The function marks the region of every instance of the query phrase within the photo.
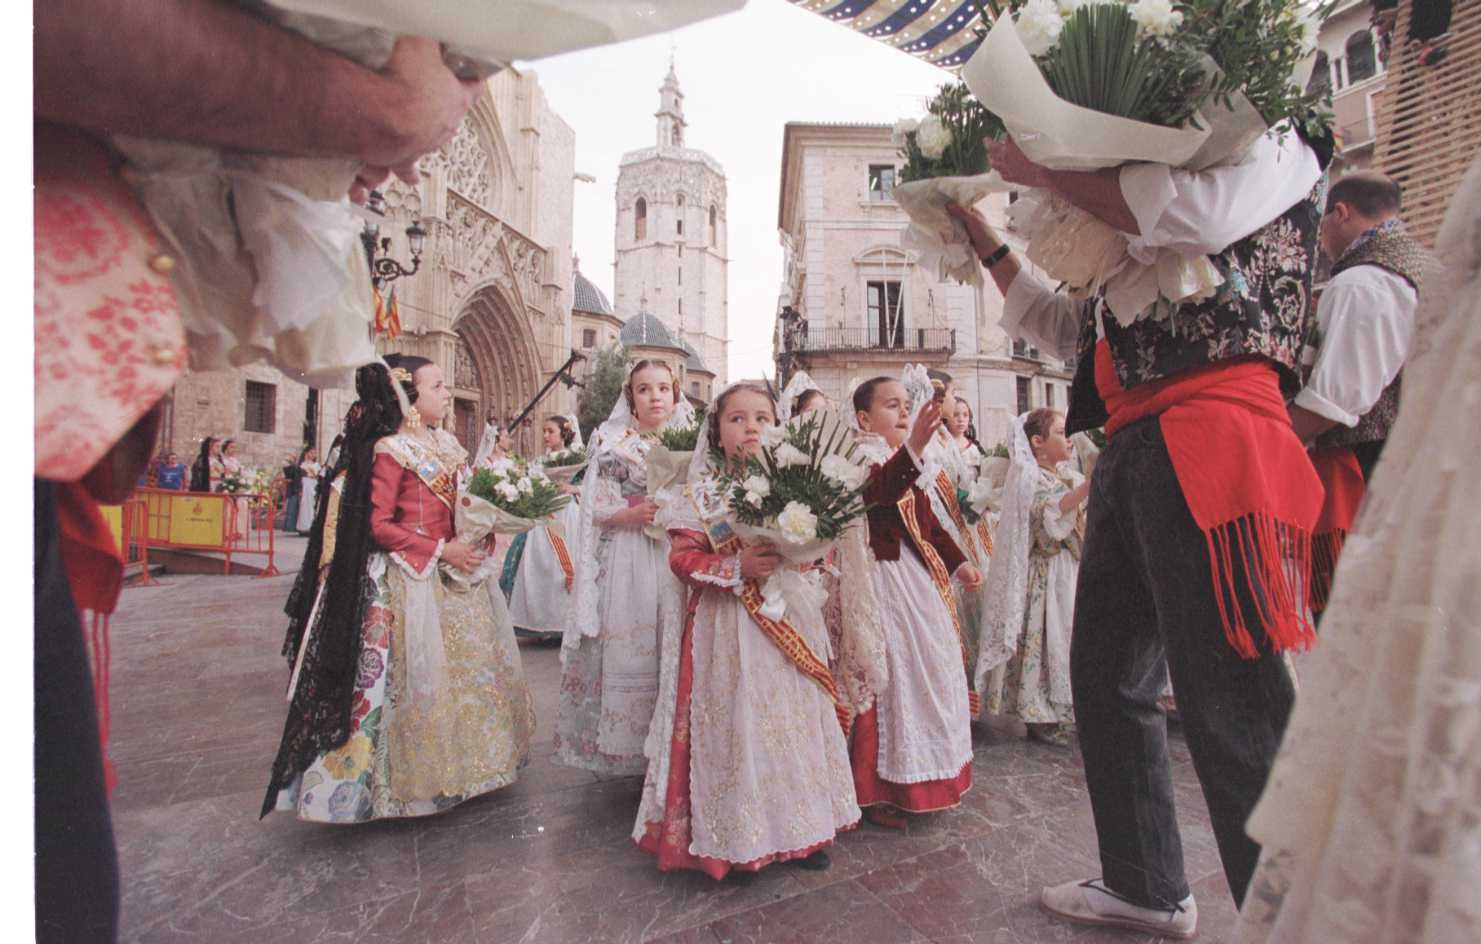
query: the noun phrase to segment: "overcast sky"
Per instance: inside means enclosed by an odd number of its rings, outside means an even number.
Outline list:
[[[622,153],[655,144],[655,111],[671,48],[684,100],[687,146],[706,151],[723,165],[728,180],[730,377],[772,374],[771,339],[782,260],[776,226],[783,128],[787,121],[892,122],[900,117],[917,116],[948,73],[781,0],[751,0],[742,11],[660,36],[532,63],[553,109],[576,131],[576,170],[595,176],[595,184],[576,182],[574,244],[584,274],[612,296],[615,178]]]

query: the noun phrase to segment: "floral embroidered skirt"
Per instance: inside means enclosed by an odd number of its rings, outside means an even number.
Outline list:
[[[444,585],[436,572],[419,582],[379,553],[370,555],[370,597],[362,627],[362,646],[352,710],[352,733],[346,744],[319,757],[278,800],[278,809],[296,811],[300,819],[333,823],[358,823],[376,819],[430,815],[514,782],[527,759],[534,728],[534,711],[507,612],[494,612],[486,588],[462,589]],[[407,594],[432,593],[445,652],[446,683],[430,697],[413,698],[406,680]]]

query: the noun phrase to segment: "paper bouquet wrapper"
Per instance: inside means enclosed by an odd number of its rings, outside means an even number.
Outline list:
[[[796,541],[778,529],[744,524],[731,520],[730,525],[737,535],[747,544],[767,543],[772,545],[787,562],[796,565],[810,564],[825,557],[837,542],[837,538],[815,538],[805,541]]]
[[[1196,127],[1170,128],[1106,114],[1070,103],[1056,96],[1018,37],[1012,18],[1002,17],[961,71],[965,83],[984,106],[1000,117],[1016,143],[1030,160],[1055,170],[1093,170],[1137,162],[1160,163],[1193,171],[1240,161],[1268,126],[1243,95],[1234,96],[1231,107],[1210,104],[1196,114]],[[1032,191],[1013,208],[1015,228],[1028,238],[1027,256],[1054,280],[1066,283],[1075,297],[1101,296],[1122,326],[1153,313],[1165,314],[1171,306],[1156,303],[1194,302],[1212,296],[1221,280],[1208,258],[1159,249],[1152,261],[1132,258],[1125,235],[1086,212],[1050,195]]]
[[[579,464],[549,467],[542,466],[541,470],[546,477],[559,484],[569,485],[581,471],[587,468],[589,462],[584,461]]]
[[[475,544],[494,534],[514,536],[547,524],[550,518],[526,518],[515,515],[482,498],[465,491],[458,494],[454,516],[456,538],[466,543]],[[556,510],[565,507],[563,502]]]
[[[660,492],[685,484],[693,455],[692,451],[672,451],[661,445],[654,445],[647,454],[645,464],[648,497],[657,501]],[[654,540],[667,540],[667,532],[656,523],[645,527],[644,533]]]
[[[901,235],[901,245],[917,254],[918,265],[943,280],[949,277],[959,283],[981,287],[983,283],[981,267],[964,226],[945,211],[946,203],[956,203],[965,207],[972,207],[990,194],[1015,189],[994,172],[974,176],[929,178],[898,184],[894,191],[896,201],[910,219],[910,225]]]

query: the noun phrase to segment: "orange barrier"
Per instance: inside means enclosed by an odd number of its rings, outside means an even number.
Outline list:
[[[274,531],[275,505],[270,495],[239,495],[187,492],[142,487],[128,503],[140,505],[139,511],[123,516],[131,540],[140,545],[147,566],[147,547],[172,548],[220,553],[224,555],[223,574],[229,575],[233,557],[250,554],[267,556],[266,564],[257,577],[276,576]]]
[[[141,585],[149,585],[155,582],[149,574],[148,549],[149,543],[145,538],[147,526],[147,501],[137,494],[128,499],[121,505],[99,507],[110,528],[127,564],[137,563],[141,565]]]

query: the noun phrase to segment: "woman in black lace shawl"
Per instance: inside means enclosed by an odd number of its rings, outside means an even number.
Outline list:
[[[404,418],[386,366],[377,363],[360,368],[355,376],[358,399],[345,418],[342,448],[323,482],[340,484],[317,508],[304,562],[284,610],[291,619],[283,648],[291,674],[302,650],[302,660],[261,815],[273,811],[280,790],[291,785],[318,755],[343,745],[351,731],[351,707],[361,649],[361,625],[369,592],[366,568],[371,549],[369,496],[376,441],[397,431]],[[326,519],[332,520],[326,553]],[[322,601],[315,607],[323,577]]]

